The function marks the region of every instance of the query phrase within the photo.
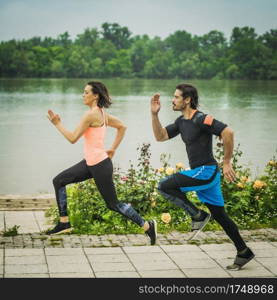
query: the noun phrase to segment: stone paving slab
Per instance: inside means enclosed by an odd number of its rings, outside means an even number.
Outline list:
[[[50,263],[48,262],[49,273],[92,273],[92,270],[88,262],[79,264],[77,263],[65,263],[61,262],[57,263],[58,262],[52,263]]]
[[[4,260],[4,250],[2,249],[0,249],[0,265],[2,265]]]
[[[0,211],[0,228],[7,224],[6,229],[15,225],[20,225],[19,235],[3,237],[0,233],[0,277],[44,277],[81,278],[106,277],[164,277],[168,278],[179,277],[277,277],[277,229],[268,228],[256,230],[241,230],[242,236],[247,240],[247,244],[255,253],[255,258],[240,271],[226,271],[226,266],[233,263],[236,252],[234,245],[230,242],[226,242],[227,237],[224,231],[204,232],[195,240],[189,243],[188,238],[191,233],[172,232],[168,234],[159,234],[157,246],[150,246],[149,239],[142,234],[130,234],[122,235],[110,234],[98,236],[94,235],[79,235],[75,234],[54,236],[45,235],[41,231],[50,226],[47,222],[42,211],[22,212]]]
[[[135,271],[135,270],[132,264],[128,262],[111,263],[101,262],[92,262],[91,264],[93,269],[95,272],[108,271],[114,272],[115,271]]]
[[[188,278],[226,278],[233,277],[229,274],[223,269],[219,267],[212,267],[208,269],[206,268],[183,268],[182,270]]]
[[[4,218],[4,212],[0,211],[0,231],[3,231],[5,229]]]
[[[162,253],[162,249],[158,246],[135,246],[131,247],[123,247],[123,250],[127,253],[142,253],[146,254],[153,253]]]
[[[164,261],[170,261],[170,258],[164,253],[148,253],[146,256],[145,253],[128,253],[128,255],[129,259],[133,262],[141,262],[139,261],[146,262],[154,262],[159,261],[157,262]]]
[[[48,273],[48,269],[46,264],[16,264],[8,265],[10,264],[5,264],[5,274],[18,274],[43,273]]]
[[[234,259],[235,252],[230,250],[228,251],[208,251],[206,252],[209,257],[215,259],[220,259],[229,258]]]
[[[148,270],[143,270],[139,271],[141,277],[146,278],[186,278],[186,276],[181,270],[177,270],[160,270],[158,271],[154,270],[146,271]]]
[[[46,264],[45,258],[44,254],[42,257],[42,255],[40,256],[7,256],[5,259],[5,265],[17,265],[21,264],[25,265],[34,264],[34,265],[41,264]]]
[[[249,263],[240,271],[230,271],[226,270],[226,266],[232,264],[236,253],[229,250],[225,251],[220,248],[216,247],[217,251],[211,252],[212,247],[208,247],[208,252],[195,245],[173,245],[171,246],[151,246],[111,248],[56,248],[34,249],[1,249],[3,260],[3,265],[0,264],[0,277],[50,277],[73,278],[114,277],[127,277],[131,278],[142,277],[164,277],[168,278],[181,277],[223,277],[277,277],[277,257],[261,257],[256,258]],[[263,246],[269,250],[275,250],[270,247]],[[196,252],[198,256],[191,256]],[[180,252],[181,248],[187,251]],[[258,249],[262,245],[257,245]],[[190,248],[192,252],[188,251]]]
[[[229,244],[223,243],[225,244],[208,244],[200,245],[199,247],[203,250],[207,252],[220,251],[227,251],[225,250],[235,251],[235,248],[233,244]]]
[[[83,253],[84,253],[82,248],[45,248],[45,252],[47,256],[52,256],[50,255],[57,256],[70,256],[83,255]]]
[[[20,273],[16,273],[14,274],[5,274],[5,278],[49,278],[49,274],[47,273],[31,273],[27,274],[29,273],[23,274],[25,273],[19,274]]]
[[[121,248],[117,247],[113,247],[109,248],[84,248],[84,252],[88,255],[93,255],[102,254],[100,255],[109,254],[123,254],[123,252]]]
[[[265,267],[271,272],[277,276],[277,257],[272,257],[274,258],[270,257],[271,258],[266,257],[268,258],[256,258],[256,259],[259,263]]]
[[[108,271],[110,272],[97,272],[95,273],[95,277],[100,278],[140,278],[140,275],[136,272],[127,271],[123,272],[112,272]]]
[[[132,261],[133,264],[138,271],[143,271],[147,270],[152,271],[165,270],[174,270],[179,269],[178,267],[173,261],[169,260],[168,261],[162,260],[164,261],[156,261],[152,262],[148,261],[144,262],[145,261]]]
[[[64,256],[56,255],[58,256],[50,255],[52,256],[48,255],[45,257],[47,258],[47,262],[49,265],[62,264],[87,264],[88,262],[85,256],[84,255]]]
[[[275,242],[270,243],[268,242],[262,242],[258,241],[256,242],[248,242],[247,244],[251,249],[256,250],[264,250],[271,249],[276,250],[277,253],[277,242],[273,243]],[[276,244],[275,246],[273,245]]]
[[[185,253],[179,252],[168,252],[167,255],[172,259],[177,259],[185,261],[185,260],[198,259],[207,259],[211,258],[206,254],[208,253],[202,252],[183,252]]]
[[[277,249],[256,249],[258,250],[254,250],[256,258],[257,257],[277,257]]]
[[[103,262],[110,263],[108,262],[114,263],[125,262],[129,262],[129,260],[127,256],[123,254],[106,254],[102,255],[88,255],[88,258],[91,263],[98,262]]]
[[[257,259],[253,259],[255,260],[250,261],[244,268],[239,271],[235,271],[225,270],[233,277],[277,277],[276,275],[267,268],[262,265]],[[228,265],[232,264],[233,263],[233,259],[219,259],[215,261],[224,268]]]
[[[94,274],[92,273],[82,273],[70,272],[72,273],[68,272],[69,273],[64,272],[66,273],[51,273],[49,274],[50,278],[95,278]]]
[[[187,259],[185,260],[181,258],[174,258],[173,261],[177,264],[180,269],[191,268],[204,268],[208,269],[212,268],[216,268],[218,267],[217,263],[213,260],[208,258],[206,259]]]
[[[253,266],[249,266],[246,270],[246,268],[239,271],[228,271],[230,275],[234,278],[243,277],[273,277],[271,272],[266,269],[262,267],[258,268],[254,268]]]
[[[160,247],[165,251],[169,253],[174,252],[179,252],[184,253],[182,252],[199,253],[203,251],[198,247],[199,246],[194,245],[161,245]]]
[[[53,226],[51,224],[47,224],[50,222],[46,219],[45,214],[45,212],[43,211],[34,211],[33,213],[39,229],[39,231],[45,231],[51,227]]]
[[[44,250],[42,249],[31,249],[25,248],[23,249],[5,249],[5,257],[12,256],[37,256],[44,255]]]
[[[5,211],[5,217],[6,229],[9,228],[13,227],[14,225],[18,225],[20,226],[18,230],[19,233],[21,233],[40,232],[40,230],[37,223],[33,212],[31,211],[23,211],[25,212],[17,211]]]

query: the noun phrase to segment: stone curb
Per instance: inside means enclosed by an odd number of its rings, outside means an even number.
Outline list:
[[[31,233],[29,234],[21,234],[14,236],[5,237],[0,234],[0,249],[17,248],[76,248],[99,247],[113,247],[136,246],[144,246],[149,245],[149,238],[143,234],[131,234],[119,235],[115,234],[99,235],[85,235],[69,234],[49,236],[42,233]],[[223,231],[205,231],[198,235],[197,239],[188,242],[191,233],[172,232],[168,234],[158,234],[157,245],[176,245],[193,244],[197,245],[206,244],[212,244],[231,243],[231,241]],[[264,241],[269,242],[277,242],[277,229],[269,228],[264,229],[250,230],[241,230],[240,233],[246,242],[260,242]]]

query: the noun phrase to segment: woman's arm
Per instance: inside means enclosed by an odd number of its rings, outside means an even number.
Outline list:
[[[115,152],[115,151],[121,142],[125,134],[125,132],[127,128],[123,123],[122,121],[121,121],[117,118],[111,115],[107,115],[107,125],[109,126],[117,129],[117,134],[113,143],[109,150],[106,151],[109,157],[112,158]]]
[[[59,115],[54,113],[52,110],[48,110],[48,118],[63,135],[69,142],[73,144],[77,142],[79,138],[83,135],[84,131],[89,127],[92,122],[92,113],[90,112],[85,113],[76,129],[72,132],[68,130],[62,125],[61,120]]]

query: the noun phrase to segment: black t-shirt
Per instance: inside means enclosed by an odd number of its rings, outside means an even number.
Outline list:
[[[174,123],[167,126],[166,128],[168,135],[170,139],[176,136],[180,133],[181,137],[185,144],[190,166],[191,168],[195,168],[203,165],[207,165],[218,164],[213,156],[212,145],[212,134],[219,136],[223,130],[227,125],[215,119],[210,115],[205,114],[199,111],[197,111],[191,119],[185,119],[182,115],[176,119]]]

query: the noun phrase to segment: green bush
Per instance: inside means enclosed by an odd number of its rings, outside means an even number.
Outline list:
[[[190,219],[182,209],[174,205],[157,193],[156,189],[160,179],[184,168],[179,162],[174,169],[168,163],[170,156],[161,154],[161,169],[154,169],[150,163],[150,144],[143,144],[138,150],[139,154],[137,166],[131,164],[127,172],[123,172],[119,169],[114,170],[114,181],[119,201],[131,204],[145,220],[155,218],[158,222],[159,232],[164,233],[176,230],[183,232],[190,230]],[[260,178],[250,179],[250,170],[240,165],[238,161],[242,153],[237,146],[234,152],[233,166],[237,174],[237,182],[229,183],[222,178],[222,189],[226,205],[226,210],[242,229],[268,227],[277,227],[276,215],[277,181],[277,163],[275,157],[269,162],[265,169],[265,173]],[[119,214],[108,209],[98,191],[93,179],[67,186],[69,219],[74,228],[74,233],[93,234],[100,234],[115,233],[119,234],[130,233],[143,233],[142,229]],[[199,208],[207,209],[197,198],[195,192],[190,192],[187,197]],[[216,150],[216,157],[220,163],[223,158],[223,145],[219,143]],[[54,220],[58,220],[58,211],[56,206],[46,212]],[[206,230],[218,230],[222,228],[215,222],[211,222],[206,226]]]

